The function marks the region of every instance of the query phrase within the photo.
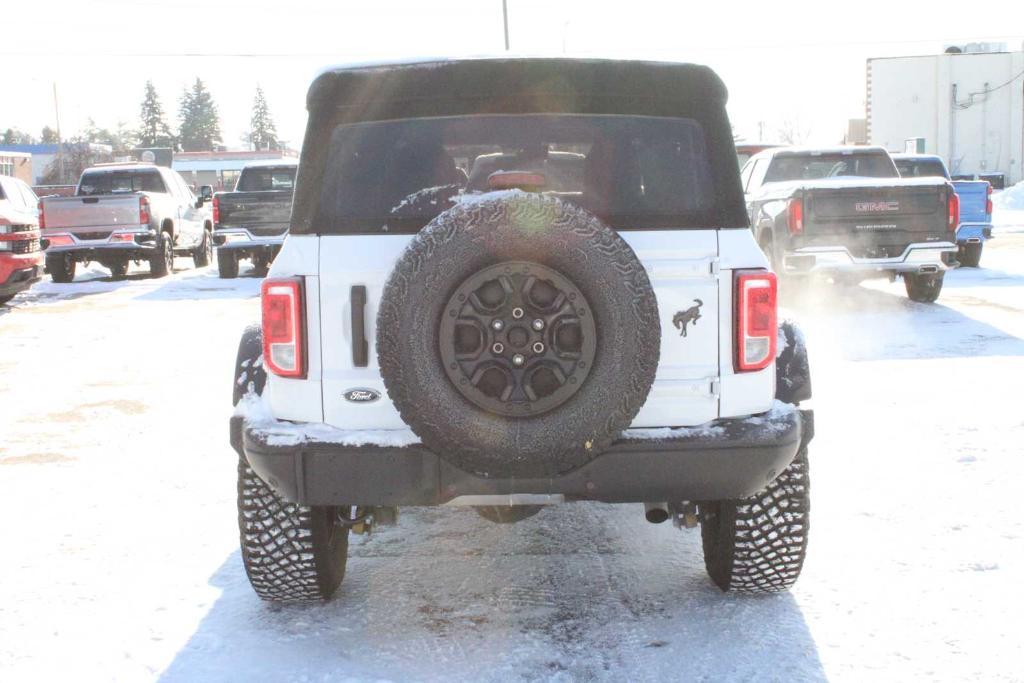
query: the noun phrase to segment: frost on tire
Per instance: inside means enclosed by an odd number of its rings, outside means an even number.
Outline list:
[[[773,593],[789,589],[800,575],[806,553],[809,524],[809,473],[806,447],[802,447],[797,456],[784,472],[761,492],[741,501],[705,503],[700,505],[701,528],[705,565],[711,578],[722,590],[749,593]]]

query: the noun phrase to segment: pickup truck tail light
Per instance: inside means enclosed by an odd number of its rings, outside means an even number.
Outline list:
[[[734,272],[735,322],[736,337],[735,350],[735,371],[740,372],[757,371],[767,367],[774,361],[777,345],[777,279],[774,273],[764,270],[740,270]]]
[[[986,212],[990,217],[993,212],[993,206],[992,197],[993,189],[990,183],[987,187]]]
[[[214,225],[219,224],[220,220],[220,216],[219,197],[215,195],[212,200],[212,218]]]
[[[262,285],[261,299],[262,315],[263,355],[266,368],[277,376],[291,378],[304,378],[306,377],[302,279],[298,278],[266,279]]]
[[[150,203],[148,198],[144,196],[140,196],[139,201],[139,225],[149,225],[151,216],[150,211]]]
[[[39,229],[42,230],[46,228],[45,221],[44,208],[44,204],[42,200],[39,200],[38,205],[38,221]]]
[[[955,232],[959,226],[960,214],[960,204],[959,197],[956,193],[951,191],[948,197],[948,227],[950,232]]]
[[[797,235],[802,234],[804,227],[804,206],[802,198],[793,198],[789,200],[787,213],[788,219],[788,230],[791,235]]]

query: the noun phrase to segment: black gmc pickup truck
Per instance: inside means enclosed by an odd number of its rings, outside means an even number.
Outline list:
[[[237,278],[240,259],[251,258],[257,275],[265,275],[273,259],[280,249],[288,230],[297,164],[295,160],[280,159],[250,163],[241,172],[234,191],[215,193],[213,201],[214,242],[217,247],[217,259],[220,278]]]
[[[741,174],[751,226],[757,240],[777,272],[783,275],[823,274],[853,282],[873,277],[903,278],[908,296],[915,301],[933,303],[941,291],[945,270],[956,266],[956,233],[959,211],[958,198],[950,182],[940,178],[902,179],[892,159],[884,149],[875,147],[841,147],[830,149],[775,148],[761,152],[744,164]]]

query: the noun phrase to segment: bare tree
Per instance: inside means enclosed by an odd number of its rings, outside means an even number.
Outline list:
[[[803,124],[798,116],[785,119],[777,129],[777,134],[779,141],[788,145],[801,145],[805,143],[811,132],[811,127]]]

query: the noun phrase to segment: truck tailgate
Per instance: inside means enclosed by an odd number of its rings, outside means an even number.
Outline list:
[[[882,258],[899,256],[910,243],[952,240],[948,220],[950,186],[943,183],[902,185],[815,187],[804,191],[804,233],[800,246],[832,246],[838,244],[846,246],[854,257]]]
[[[256,235],[279,235],[287,229],[290,218],[292,202],[292,191],[271,190],[251,192],[230,192],[217,195],[220,216],[216,228],[235,227],[243,227]]]
[[[102,228],[111,230],[123,227],[137,227],[140,222],[140,194],[60,197],[44,198],[43,208],[47,233],[57,230],[74,231],[79,229]]]
[[[991,215],[988,210],[988,204],[990,192],[990,184],[986,181],[953,181],[953,186],[960,200],[960,223],[991,223]]]

